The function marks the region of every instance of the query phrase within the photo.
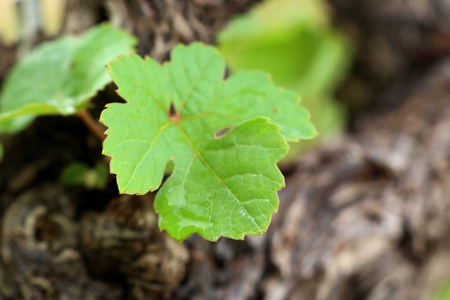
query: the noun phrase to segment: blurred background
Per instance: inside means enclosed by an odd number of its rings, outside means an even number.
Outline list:
[[[266,234],[237,241],[221,239],[215,244],[194,236],[182,243],[176,243],[158,230],[152,206],[153,195],[138,197],[120,195],[101,153],[101,144],[77,117],[42,116],[32,120],[13,120],[21,123],[20,130],[9,131],[11,124],[0,124],[0,280],[0,299],[343,299],[421,299],[450,300],[450,1],[444,0],[29,0],[0,0],[0,85],[4,82],[14,65],[43,43],[68,35],[78,36],[104,21],[124,29],[138,38],[137,52],[162,62],[169,59],[169,52],[177,44],[198,41],[217,46],[226,60],[229,74],[243,69],[262,70],[270,74],[276,84],[299,94],[320,135],[315,139],[291,145],[291,151],[279,165],[286,177],[286,188],[280,192],[280,208]],[[120,101],[111,83],[93,99],[89,110],[97,120],[106,103]],[[143,218],[147,220],[143,227],[136,221]]]

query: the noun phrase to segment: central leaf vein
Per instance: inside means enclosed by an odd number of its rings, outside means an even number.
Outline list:
[[[167,122],[162,126],[161,127],[156,135],[150,143],[147,149],[139,161],[136,165],[131,176],[130,177],[125,188],[126,189],[132,181],[136,172],[136,171],[140,166],[141,164],[145,159],[147,155],[152,148],[154,144],[162,134],[168,127],[171,123],[172,124],[171,122]]]
[[[256,221],[256,220],[248,211],[243,204],[235,194],[225,183],[217,174],[206,161],[201,154],[201,153],[193,143],[183,129],[178,123],[174,123],[180,132],[186,140],[191,148],[194,152],[195,154],[200,160],[205,167],[209,170],[212,175],[216,177],[220,184],[232,194],[236,201],[236,204],[239,204],[241,207],[247,214],[251,219],[251,220],[254,224],[259,230],[263,230],[262,229]]]

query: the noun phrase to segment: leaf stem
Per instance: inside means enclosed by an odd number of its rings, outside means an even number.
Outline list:
[[[104,133],[105,129],[99,122],[97,122],[87,110],[88,109],[85,109],[77,111],[76,116],[80,118],[83,121],[90,131],[94,133],[102,142],[105,140],[106,136]]]

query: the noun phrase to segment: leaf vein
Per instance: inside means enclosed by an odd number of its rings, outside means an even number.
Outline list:
[[[159,131],[153,139],[149,145],[146,151],[142,156],[138,163],[136,165],[131,176],[130,177],[124,189],[126,191],[129,185],[132,181],[136,172],[140,165],[144,160],[147,155],[152,148],[154,143],[155,143],[162,134],[171,123],[172,122],[167,122],[161,127]]]
[[[235,206],[239,203],[241,207],[247,214],[251,219],[255,226],[260,230],[262,230],[262,229],[256,221],[256,220],[248,211],[243,204],[239,200],[239,198],[235,194],[224,182],[211,167],[205,160],[201,154],[201,153],[195,146],[190,139],[186,134],[183,129],[179,124],[175,123],[180,132],[184,137],[190,146],[194,151],[196,155],[204,165],[210,172],[213,176],[214,175],[217,179],[222,185],[224,187],[233,195],[236,200],[236,202]]]

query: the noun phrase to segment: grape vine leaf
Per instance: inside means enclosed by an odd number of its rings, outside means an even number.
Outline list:
[[[29,115],[33,116],[47,114],[61,114],[65,115],[72,114],[78,109],[84,108],[88,101],[102,88],[111,81],[105,66],[108,62],[121,54],[128,54],[134,51],[136,39],[124,31],[103,23],[90,31],[80,38],[66,37],[43,44],[19,61],[6,80],[0,98],[0,124],[18,116]]]
[[[173,49],[170,62],[161,66],[150,58],[143,59],[136,55],[120,57],[108,65],[111,76],[119,88],[118,93],[128,102],[108,104],[100,119],[108,128],[103,153],[111,157],[110,172],[116,174],[120,193],[141,194],[160,188],[167,162],[172,159],[176,168],[157,193],[154,206],[159,215],[159,226],[180,242],[193,233],[197,233],[207,239],[215,241],[221,236],[240,239],[246,235],[257,235],[265,232],[270,222],[271,216],[278,208],[277,190],[284,188],[284,179],[276,164],[288,151],[287,140],[310,139],[317,133],[309,120],[309,114],[300,104],[297,96],[274,86],[267,75],[259,72],[238,72],[224,82],[225,65],[221,56],[215,48],[198,43],[187,46],[180,45]]]

